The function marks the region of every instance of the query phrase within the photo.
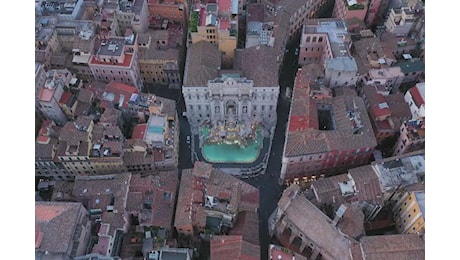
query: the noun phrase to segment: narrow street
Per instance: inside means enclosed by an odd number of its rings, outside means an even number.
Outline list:
[[[268,231],[268,219],[276,207],[282,192],[282,188],[279,182],[279,178],[281,167],[281,162],[285,139],[285,132],[289,114],[290,104],[290,99],[286,97],[286,91],[288,87],[292,91],[296,72],[298,67],[297,56],[294,54],[299,42],[288,44],[288,53],[286,54],[279,81],[280,87],[280,92],[277,109],[277,123],[273,140],[271,153],[267,167],[267,173],[259,177],[243,180],[258,188],[260,193],[259,222],[259,234],[262,260],[268,259],[268,248],[270,243],[275,241],[270,239]]]

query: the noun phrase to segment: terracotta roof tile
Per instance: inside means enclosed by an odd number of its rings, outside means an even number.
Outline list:
[[[51,253],[59,253],[64,254],[68,252],[74,233],[77,224],[77,220],[81,210],[86,211],[83,207],[81,203],[71,202],[58,202],[40,201],[42,202],[35,201],[35,223],[43,235],[39,244],[40,244],[38,250],[43,252],[48,251]]]
[[[343,199],[340,188],[338,183],[350,180],[346,174],[341,174],[339,175],[333,176],[325,178],[321,178],[316,181],[312,183],[312,188],[314,192],[317,197],[316,198],[319,203],[331,203],[336,207],[343,203]]]
[[[342,233],[335,227],[331,224],[332,220],[330,219],[314,205],[301,193],[299,193],[300,187],[294,184],[284,191],[277,208],[283,209],[284,218],[294,224],[297,229],[301,230],[304,236],[321,249],[323,255],[327,255],[327,258],[334,259],[351,259],[349,252],[351,245],[352,239]]]
[[[252,3],[247,5],[247,22],[262,22],[264,21],[265,7],[263,4],[257,3]]]
[[[131,178],[131,173],[121,173],[119,174],[92,176],[77,176],[75,179],[72,195],[79,201],[85,201],[89,208],[87,209],[96,208],[100,208],[105,211],[108,204],[109,206],[113,197],[114,199],[114,210],[117,210],[122,213],[125,209],[125,205],[127,197],[129,181]]]
[[[360,241],[363,255],[365,259],[373,260],[382,259],[393,259],[397,260],[410,259],[425,259],[425,241],[417,235],[413,234],[400,234],[396,235],[391,235],[369,236],[363,237]]]
[[[277,60],[276,54],[274,52],[272,47],[264,46],[253,46],[255,47],[246,48],[242,50],[237,50],[238,54],[240,57],[240,64],[235,64],[233,68],[243,71],[243,75],[248,79],[253,80],[254,84],[254,87],[275,87],[279,86],[278,82],[279,70],[279,64]]]
[[[259,245],[259,225],[258,216],[257,212],[251,211],[244,211],[239,213],[237,219],[236,223],[233,228],[229,233],[229,235],[235,235],[242,236],[243,240],[255,245]]]
[[[184,75],[184,87],[193,86],[207,86],[207,81],[216,78],[218,75],[218,71],[221,65],[221,56],[220,52],[214,44],[209,43],[205,41],[201,41],[188,47]]]
[[[342,218],[339,222],[337,226],[342,232],[355,239],[359,239],[361,237],[365,235],[364,224],[364,215],[359,206],[357,205],[346,203],[345,205],[347,208]]]
[[[326,104],[332,106],[334,113],[334,119],[336,126],[335,130],[322,131],[311,127],[316,124],[309,125],[310,129],[288,133],[286,148],[284,156],[289,157],[338,150],[345,150],[358,149],[366,147],[376,147],[376,140],[365,107],[363,100],[359,97],[353,96],[341,96],[330,99],[314,100],[318,104]],[[363,134],[353,134],[353,124],[349,117],[349,111],[354,111],[355,115],[359,115],[362,126],[360,132]],[[306,115],[310,117],[310,123],[317,114],[310,114],[307,109]],[[304,96],[304,102],[311,102],[308,96]],[[298,93],[296,87],[294,90],[294,96]],[[294,101],[291,106],[297,106]]]
[[[411,95],[413,100],[417,107],[419,107],[425,103],[424,99],[420,93],[420,92],[417,87],[413,87],[409,89],[409,91]]]
[[[355,183],[358,199],[360,201],[372,201],[381,205],[383,205],[383,198],[378,176],[370,164],[365,166],[358,167],[349,170],[349,173]]]
[[[117,125],[121,117],[121,111],[114,108],[107,108],[102,114],[99,122],[101,123],[108,124],[115,126]]]
[[[146,127],[147,129],[147,124],[139,124],[135,126],[134,127],[132,133],[132,139],[139,139],[143,140],[145,135]]]
[[[111,81],[106,85],[105,89],[106,91],[114,94],[115,96],[113,102],[113,104],[117,103],[121,98],[122,94],[124,96],[122,104],[118,105],[123,108],[127,108],[128,107],[128,103],[133,93],[138,93],[138,92],[137,88],[131,85],[124,83],[116,81]]]
[[[260,247],[244,241],[241,236],[234,236],[231,235],[227,236],[214,236],[211,240],[210,246],[211,250],[211,259],[233,259],[252,260],[256,260],[260,259]]]
[[[231,194],[229,206],[232,209],[238,209],[238,211],[255,211],[259,205],[259,190],[240,180],[217,169],[211,169],[210,174],[203,174],[209,172],[209,167],[203,162],[195,163],[195,168],[183,171],[181,179],[175,218],[174,226],[179,227],[189,225],[196,225],[198,226],[206,224],[206,212],[204,211],[203,200],[204,195],[213,196],[218,198],[218,194]]]

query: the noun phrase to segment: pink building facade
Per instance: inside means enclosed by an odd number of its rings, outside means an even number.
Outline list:
[[[107,82],[114,81],[119,81],[136,86],[140,91],[143,87],[143,81],[140,72],[136,50],[128,45],[136,46],[136,44],[126,44],[128,43],[125,38],[119,37],[112,37],[103,41],[97,53],[91,57],[89,64],[90,68],[95,80]]]

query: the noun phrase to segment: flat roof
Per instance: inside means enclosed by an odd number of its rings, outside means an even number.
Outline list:
[[[123,38],[111,38],[106,41],[103,41],[98,52],[99,55],[114,56],[120,56],[123,52],[125,41]]]
[[[358,69],[355,59],[352,57],[337,57],[335,58],[326,60],[326,66],[325,64],[326,69],[331,69],[341,71],[357,71]]]

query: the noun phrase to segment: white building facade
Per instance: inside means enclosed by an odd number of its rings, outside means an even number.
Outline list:
[[[216,125],[221,122],[233,121],[237,123],[244,123],[248,125],[255,123],[260,123],[263,127],[265,134],[273,134],[272,130],[276,124],[276,110],[279,91],[279,87],[255,87],[253,81],[245,78],[241,78],[238,74],[232,74],[232,77],[223,74],[221,78],[209,80],[207,86],[203,87],[184,87],[183,91],[186,107],[186,114],[192,129],[195,134],[204,122]]]

